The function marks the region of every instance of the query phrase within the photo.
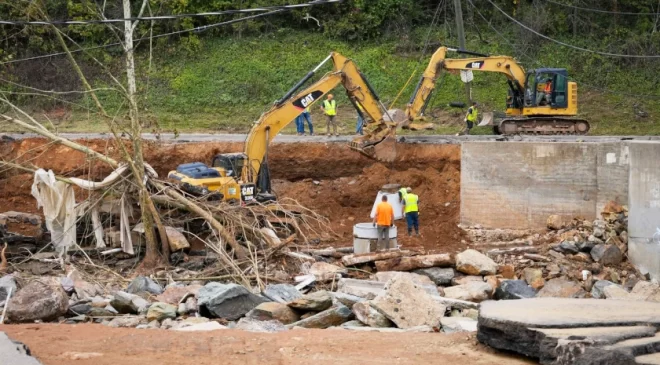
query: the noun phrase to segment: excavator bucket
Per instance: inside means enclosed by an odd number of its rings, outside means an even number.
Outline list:
[[[492,125],[494,117],[494,114],[491,112],[486,112],[488,113],[483,113],[483,116],[481,122],[477,125],[480,126],[487,126]]]
[[[350,148],[355,150],[370,158],[385,162],[391,162],[397,157],[396,146],[396,130],[406,116],[400,109],[391,109],[384,116],[384,120],[382,121],[365,135],[354,139],[349,144]]]

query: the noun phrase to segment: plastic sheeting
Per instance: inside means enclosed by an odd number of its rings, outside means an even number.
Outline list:
[[[62,254],[72,245],[76,242],[76,231],[75,227],[76,219],[75,200],[73,187],[65,182],[57,181],[52,170],[47,171],[40,169],[35,172],[31,193],[37,201],[38,207],[43,207],[46,226],[51,235],[52,242],[56,250]]]
[[[47,171],[40,169],[35,172],[32,188],[32,194],[37,201],[39,207],[43,208],[47,228],[51,233],[51,237],[54,247],[62,254],[72,245],[76,242],[76,226],[77,212],[82,213],[89,209],[91,214],[92,222],[97,248],[106,248],[103,231],[97,206],[90,207],[88,201],[76,206],[73,188],[70,184],[57,181],[52,170]],[[91,190],[98,190],[108,188],[117,182],[130,172],[126,164],[122,164],[108,176],[100,182],[96,182],[77,178],[68,178],[71,182],[82,189]],[[126,204],[126,200],[122,198],[120,204],[120,239],[123,251],[130,254],[134,254],[128,210]],[[158,177],[156,172],[150,165],[145,164],[146,174],[152,177]]]

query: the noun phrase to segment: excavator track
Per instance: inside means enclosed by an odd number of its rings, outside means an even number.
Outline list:
[[[551,117],[527,117],[525,118],[506,118],[500,121],[497,128],[499,133],[503,135],[515,135],[519,134],[534,135],[584,135],[588,133],[590,126],[588,120],[573,118]]]

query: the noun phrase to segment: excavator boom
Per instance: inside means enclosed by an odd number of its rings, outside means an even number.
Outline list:
[[[344,87],[351,103],[357,108],[358,104],[362,109],[366,125],[377,124],[377,128],[380,132],[370,134],[369,138],[361,140],[359,144],[352,147],[365,154],[373,155],[373,147],[381,142],[389,135],[391,128],[387,128],[393,123],[385,122],[383,116],[384,108],[377,95],[357,66],[355,62],[334,51],[313,70],[302,79],[281,99],[276,102],[269,110],[262,114],[258,121],[253,125],[245,143],[245,155],[247,160],[242,169],[242,178],[248,181],[256,183],[259,191],[270,192],[270,182],[267,160],[268,147],[277,134],[305,110],[340,84]],[[298,91],[316,72],[325,63],[331,59],[333,64],[333,70],[302,91]]]

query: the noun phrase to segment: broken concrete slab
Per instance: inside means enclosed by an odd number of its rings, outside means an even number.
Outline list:
[[[377,272],[376,274],[372,275],[372,279],[376,281],[385,283],[397,275],[402,275],[406,276],[414,282],[421,285],[434,285],[434,283],[429,277],[422,275],[414,273],[398,271],[385,271],[381,272]]]
[[[445,288],[445,297],[455,299],[474,302],[478,303],[488,299],[493,289],[488,283],[475,281],[472,281],[465,284]]]
[[[249,318],[245,317],[240,319],[237,324],[235,328],[251,332],[272,333],[286,331],[288,330],[282,323],[276,320],[269,320],[263,321],[257,320],[253,318]]]
[[[645,329],[622,329],[626,327],[651,326],[656,327],[660,324],[660,303],[646,302],[625,302],[610,300],[554,298],[535,298],[512,301],[491,301],[482,303],[479,318],[479,328],[477,338],[483,343],[496,348],[517,352],[540,360],[545,364],[554,363],[559,357],[569,353],[577,346],[578,354],[593,355],[593,351],[584,351],[584,347],[601,346],[605,338],[620,336],[624,333],[642,334],[632,336],[637,337],[648,334]],[[548,331],[552,329],[558,329],[554,334],[565,333],[570,337],[558,347],[545,340],[546,336],[539,336],[538,331]],[[613,359],[619,359],[621,352],[607,351],[610,357],[604,364],[614,364]],[[595,327],[614,327],[610,330],[600,330]],[[590,363],[573,360],[572,364],[585,364]],[[594,339],[601,341],[594,343]],[[598,348],[601,353],[604,349]]]
[[[468,332],[477,332],[477,321],[473,319],[465,317],[443,317],[441,319],[442,331],[445,333]]]
[[[343,278],[338,281],[338,288],[337,292],[351,295],[363,298],[369,300],[373,299],[381,293],[386,283],[381,282],[366,280],[351,279]]]
[[[438,302],[423,288],[408,278],[402,275],[393,277],[386,285],[383,292],[371,302],[371,306],[384,315],[400,328],[407,328],[425,325],[435,327],[439,325],[440,319],[445,315],[446,307]]]
[[[2,364],[13,365],[41,365],[41,363],[32,356],[28,347],[22,343],[11,340],[4,332],[0,332],[0,352],[1,356],[0,360]]]
[[[372,307],[370,303],[366,301],[360,302],[353,305],[352,310],[358,320],[367,325],[371,327],[394,327],[394,325],[386,316],[382,314]]]

